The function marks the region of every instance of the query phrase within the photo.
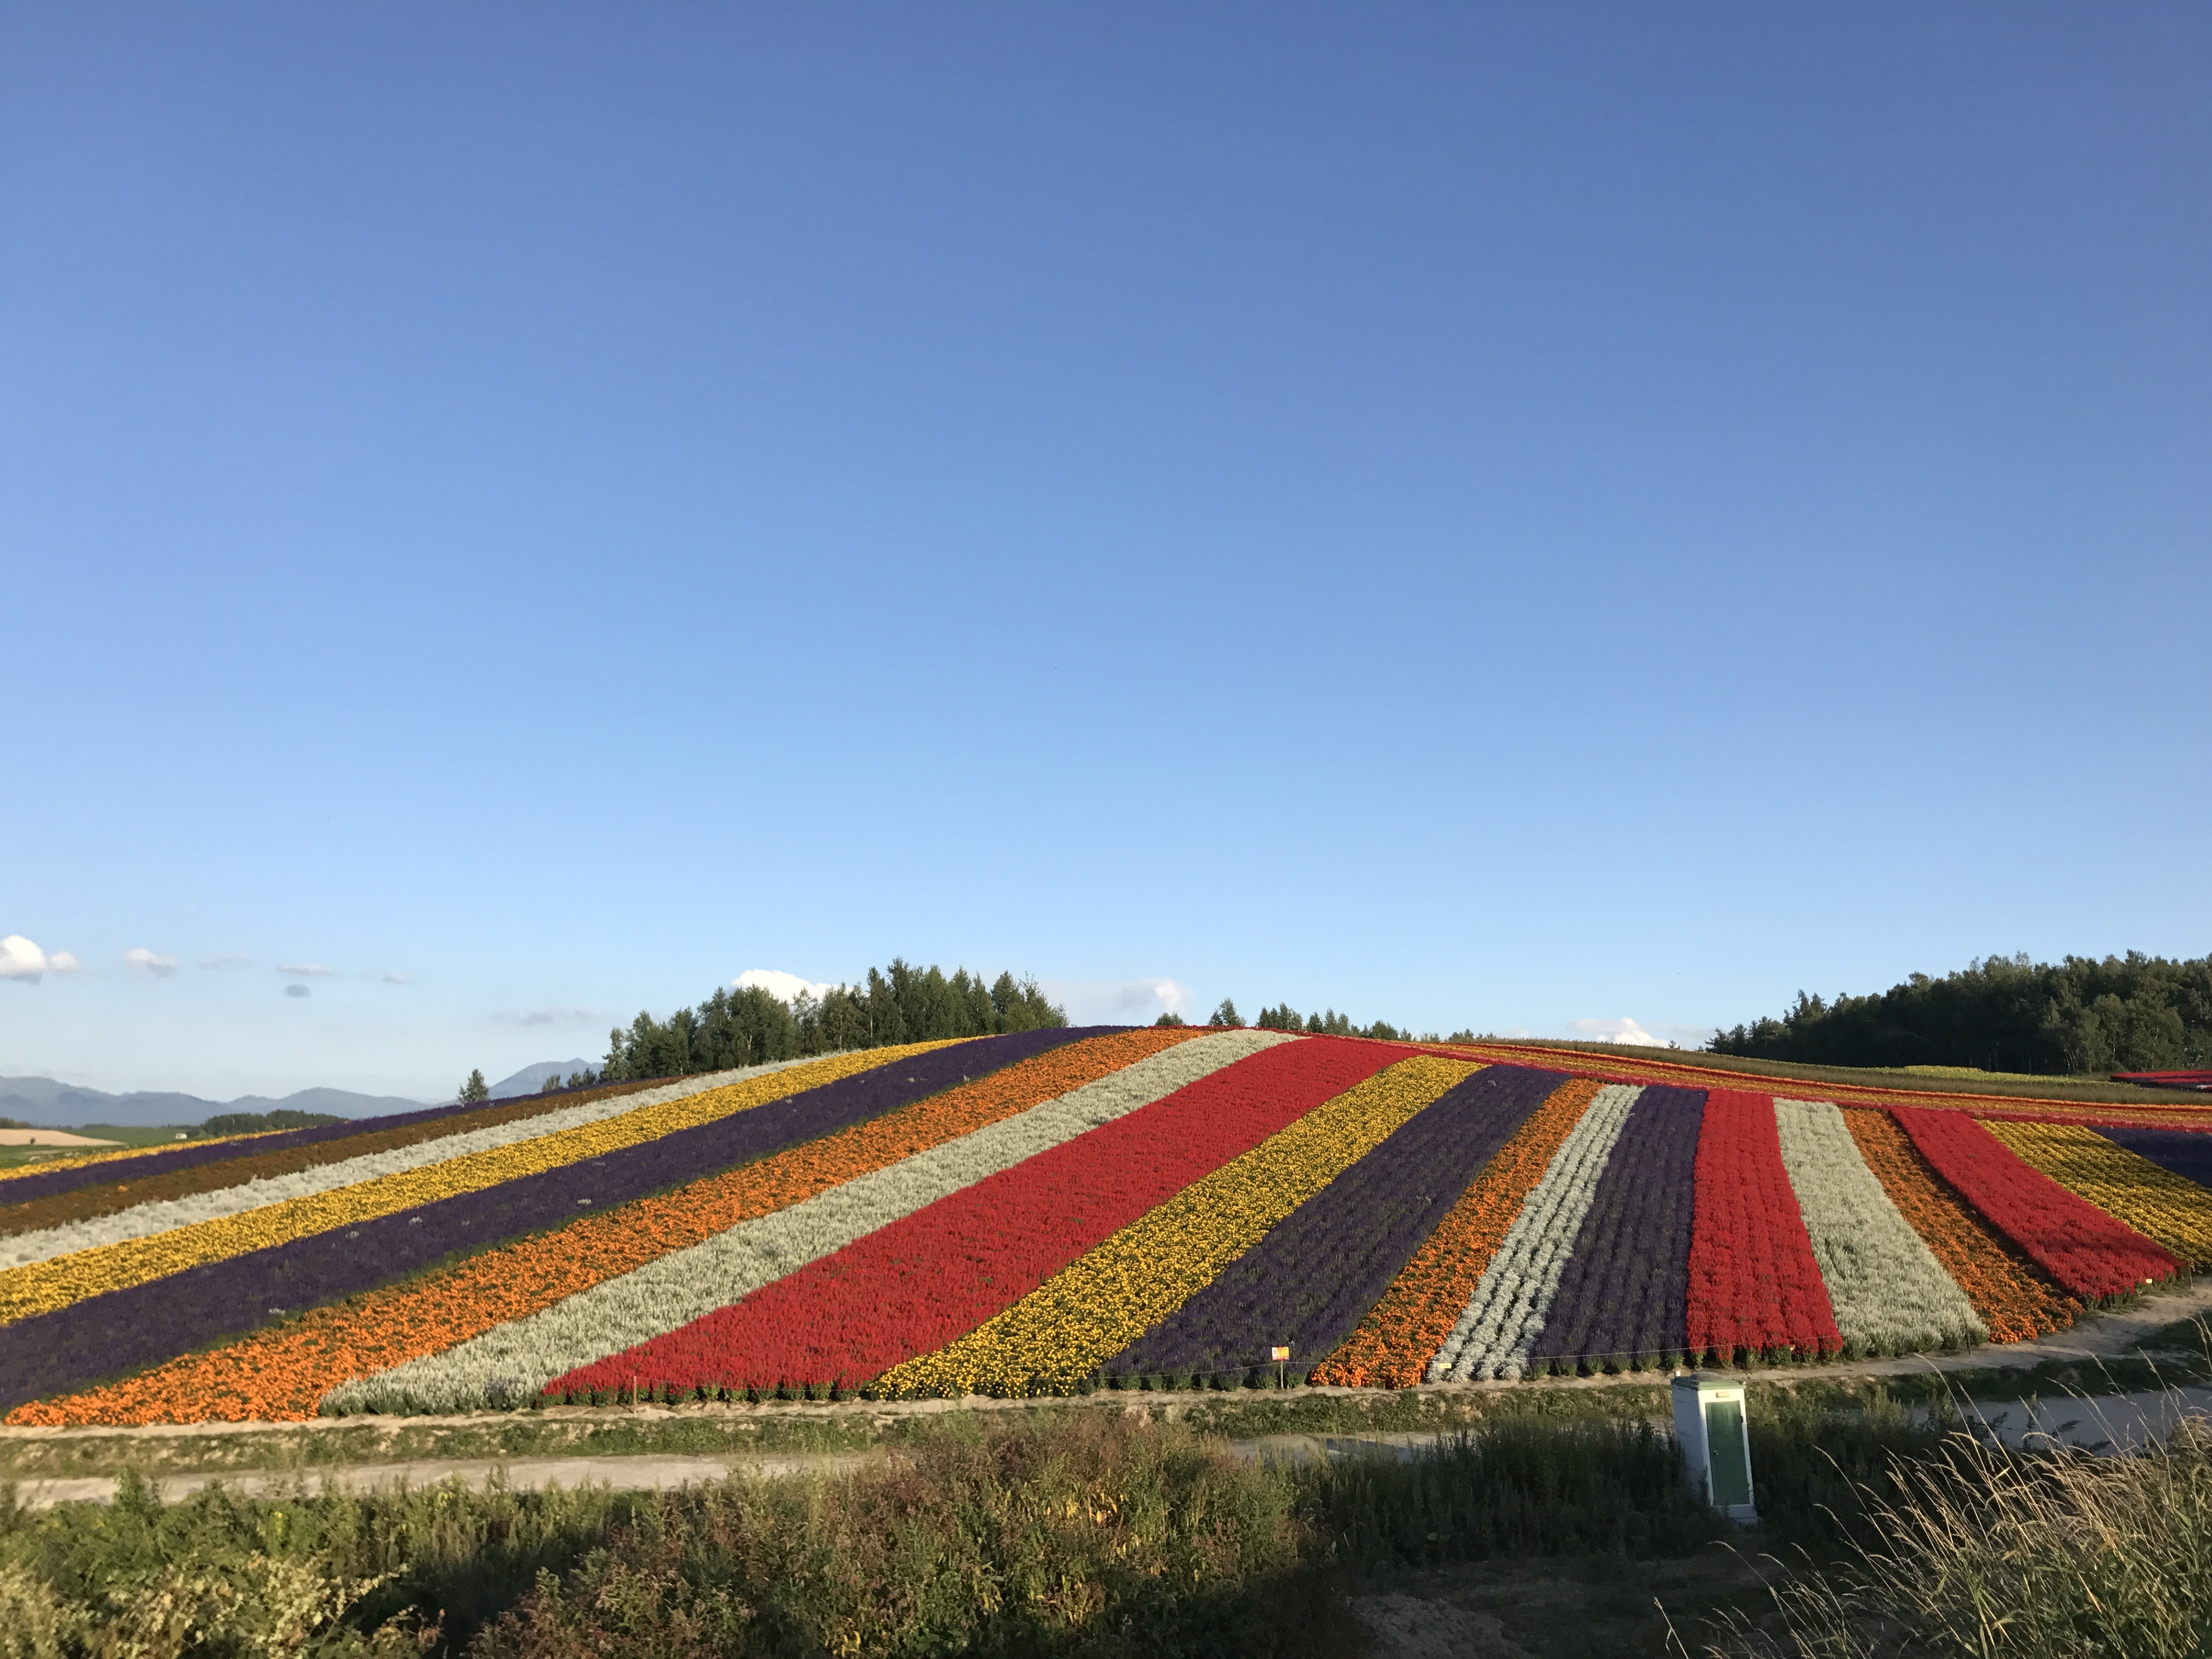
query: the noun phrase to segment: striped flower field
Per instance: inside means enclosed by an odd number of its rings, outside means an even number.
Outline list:
[[[1487,1382],[1551,1374],[1951,1350],[2050,1333],[2089,1308],[2212,1264],[2212,1108],[2131,1107],[1774,1082],[1654,1059],[1493,1043],[1455,1048],[1252,1030],[1061,1029],[847,1054],[656,1085],[633,1085],[79,1160],[0,1174],[0,1407],[11,1425],[190,1423],[693,1398],[1000,1396],[1307,1381],[1360,1389]]]

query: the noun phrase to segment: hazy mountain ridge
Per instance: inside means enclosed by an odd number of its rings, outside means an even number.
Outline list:
[[[133,1091],[118,1095],[70,1085],[46,1077],[0,1077],[0,1115],[44,1127],[62,1127],[93,1122],[132,1127],[196,1124],[221,1112],[264,1112],[279,1108],[356,1118],[421,1109],[425,1102],[320,1087],[305,1089],[283,1098],[248,1096],[218,1103],[179,1091]]]

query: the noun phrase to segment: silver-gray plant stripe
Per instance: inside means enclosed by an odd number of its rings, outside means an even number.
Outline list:
[[[1774,1103],[1780,1150],[1847,1352],[1888,1354],[1917,1352],[1986,1341],[1987,1329],[1966,1297],[1896,1207],[1860,1152],[1838,1108],[1832,1103],[1778,1099]]]
[[[1525,1201],[1459,1322],[1429,1367],[1429,1381],[1518,1378],[1525,1372],[1530,1349],[1540,1334],[1567,1258],[1595,1196],[1597,1184],[1642,1087],[1616,1084],[1600,1088]]]
[[[1054,1099],[687,1247],[446,1350],[343,1384],[325,1398],[324,1411],[448,1410],[528,1395],[571,1370],[678,1328],[960,1189],[1164,1097],[1210,1073],[1290,1037],[1282,1033],[1243,1029],[1193,1038]]]

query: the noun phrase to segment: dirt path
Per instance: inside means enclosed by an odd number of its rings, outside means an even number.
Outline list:
[[[2031,1368],[2050,1362],[2075,1363],[2134,1353],[2148,1336],[2181,1320],[2212,1316],[2212,1275],[2188,1287],[2151,1294],[2137,1307],[2087,1318],[2070,1329],[2035,1341],[1977,1348],[1960,1353],[1833,1362],[1803,1367],[1769,1366],[1748,1374],[1755,1380],[1778,1382]],[[839,1421],[860,1418],[886,1426],[895,1419],[948,1413],[1035,1409],[1038,1400],[970,1397],[962,1400],[792,1401],[674,1407],[639,1406],[624,1413],[613,1407],[550,1407],[541,1413],[548,1421],[568,1419],[602,1424],[624,1418],[644,1422],[698,1414]],[[514,1422],[513,1413],[477,1413],[438,1416],[318,1418],[303,1422],[255,1422],[62,1428],[0,1426],[0,1441],[78,1437],[150,1438],[314,1432],[357,1432],[362,1428],[483,1427]],[[1665,1381],[1657,1372],[1464,1383],[1424,1384],[1398,1393],[1449,1396],[1599,1389]],[[1050,1401],[1054,1405],[1125,1408],[1139,1401],[1155,1409],[1225,1397],[1210,1393],[1102,1394]],[[1372,1396],[1372,1390],[1316,1386],[1267,1393],[1270,1401],[1316,1396]]]

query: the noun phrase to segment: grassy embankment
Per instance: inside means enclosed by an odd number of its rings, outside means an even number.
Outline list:
[[[1650,1593],[1664,1592],[1678,1620],[1754,1607],[1755,1583],[1735,1559],[1714,1549],[1729,1530],[1687,1497],[1667,1437],[1639,1420],[1498,1420],[1416,1459],[1268,1464],[1234,1459],[1219,1437],[1127,1414],[1072,1411],[1052,1414],[945,1413],[892,1455],[839,1476],[732,1480],[673,1494],[469,1492],[455,1487],[371,1496],[242,1500],[218,1491],[167,1507],[128,1480],[112,1509],[0,1510],[0,1630],[52,1632],[48,1648],[17,1636],[19,1652],[177,1651],[179,1620],[224,1632],[212,1652],[260,1650],[288,1617],[315,1652],[414,1651],[511,1655],[967,1651],[995,1654],[1346,1653],[1358,1649],[1346,1597],[1435,1589],[1455,1572],[1462,1597],[1528,1579],[1577,1587],[1586,1604],[1575,1638],[1656,1652],[1663,1627]],[[1858,1509],[1849,1475],[1881,1482],[1889,1454],[1926,1457],[1935,1439],[1892,1403],[1848,1419],[1787,1403],[1753,1414],[1766,1547],[1797,1546],[1825,1559]],[[1556,1616],[1508,1598],[1533,1652],[1559,1651]]]
[[[2136,1459],[2010,1455],[1967,1445],[1879,1396],[1847,1415],[1778,1392],[1755,1400],[1750,1424],[1763,1524],[1737,1535],[1686,1495],[1670,1442],[1641,1421],[1494,1420],[1421,1456],[1267,1465],[1232,1458],[1218,1437],[1120,1413],[945,1414],[897,1455],[833,1477],[733,1480],[673,1493],[469,1492],[453,1486],[366,1496],[242,1500],[218,1491],[168,1507],[127,1480],[115,1505],[21,1512],[0,1501],[0,1654],[433,1652],[491,1659],[702,1654],[1352,1655],[1395,1605],[1482,1628],[1532,1656],[1704,1650],[1791,1655],[1908,1652],[2033,1655],[2192,1653],[2212,1593],[2212,1477],[2197,1440]]]

